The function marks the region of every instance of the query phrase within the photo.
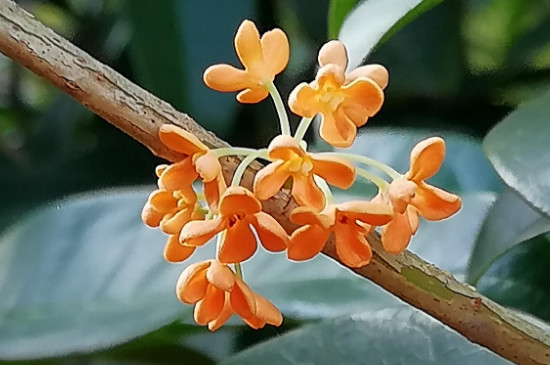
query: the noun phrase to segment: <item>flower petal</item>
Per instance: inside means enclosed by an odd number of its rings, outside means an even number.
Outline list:
[[[206,277],[209,283],[221,290],[228,291],[232,291],[235,281],[235,275],[231,269],[228,266],[217,261],[213,261],[211,265],[207,271]]]
[[[261,49],[260,36],[258,30],[253,22],[249,20],[244,20],[238,28],[235,38],[235,49],[240,60],[247,70],[249,70],[254,73],[258,72],[258,69],[261,69],[263,62],[262,47]]]
[[[227,216],[237,214],[242,214],[247,215],[256,213],[261,211],[261,204],[254,194],[244,187],[238,186],[231,186],[226,190],[219,203],[219,211],[222,216]]]
[[[261,243],[266,250],[273,252],[278,252],[283,251],[287,248],[289,239],[287,233],[275,218],[264,212],[259,212],[250,217],[253,225],[257,233]]]
[[[297,261],[301,261],[310,259],[319,254],[328,239],[331,231],[328,229],[315,225],[306,225],[299,228],[292,233],[289,244],[287,254],[289,259]]]
[[[211,285],[209,285],[207,289],[205,297],[196,304],[194,312],[194,319],[197,324],[201,325],[205,325],[219,317],[223,309],[225,301],[225,292]]]
[[[329,64],[333,64],[338,66],[346,70],[348,63],[347,51],[343,43],[337,40],[331,40],[323,45],[319,52],[318,57],[318,62],[321,67]]]
[[[209,87],[214,90],[224,92],[232,92],[242,90],[254,84],[251,81],[250,77],[246,71],[238,69],[228,64],[219,64],[208,67],[203,74],[203,82]]]
[[[227,291],[225,294],[225,302],[222,311],[218,317],[212,321],[208,323],[208,329],[211,331],[215,331],[225,324],[233,314],[234,312],[230,304],[229,297],[230,294]]]
[[[327,181],[330,184],[342,189],[347,189],[352,186],[355,180],[355,168],[353,164],[346,159],[334,156],[325,156],[318,154],[309,154],[310,157],[313,163],[313,168],[312,173],[321,177]]]
[[[270,93],[263,87],[259,87],[255,84],[251,84],[248,88],[240,92],[236,97],[239,102],[245,104],[252,104],[257,103],[265,99]]]
[[[151,193],[148,200],[154,209],[159,212],[166,212],[171,210],[177,207],[178,200],[173,196],[173,192],[169,191],[160,190],[156,190]]]
[[[407,213],[413,236],[417,231],[419,227],[419,215],[417,210],[414,206],[410,205],[407,208]]]
[[[187,223],[191,220],[192,208],[187,208],[178,211],[174,214],[166,215],[160,223],[160,227],[163,232],[170,235],[179,235],[183,227]]]
[[[181,128],[171,124],[163,124],[159,130],[159,138],[165,146],[174,151],[187,155],[192,155],[199,152],[206,152],[208,149],[197,137]]]
[[[372,256],[372,250],[364,235],[361,231],[354,228],[354,224],[336,224],[334,230],[336,250],[339,257],[343,263],[350,267],[356,268],[361,267],[369,263]]]
[[[182,244],[186,244],[190,246],[201,246],[205,244],[217,234],[226,228],[227,220],[220,217],[211,220],[199,221],[190,221],[182,228],[179,239]]]
[[[323,111],[322,116],[321,123],[319,132],[322,139],[331,145],[335,147],[345,148],[350,147],[355,139],[357,131],[355,125],[346,116],[341,108],[336,110],[336,114],[329,111]]]
[[[444,219],[451,216],[460,210],[461,206],[461,200],[457,195],[449,193],[443,190],[423,182],[419,182],[415,197],[411,200],[411,204],[417,209],[420,215],[426,219],[431,221]]]
[[[270,142],[268,149],[268,155],[271,160],[281,159],[280,160],[288,161],[296,157],[304,157],[306,154],[295,139],[288,135],[279,135]]]
[[[214,152],[210,150],[207,152],[200,155],[193,159],[193,163],[197,172],[201,178],[205,182],[210,182],[218,178],[221,174],[221,166],[219,162],[218,158]]]
[[[181,274],[177,282],[176,289],[177,295],[180,301],[189,304],[194,304],[205,296],[208,283],[206,279],[206,271],[211,264],[210,260],[206,261],[198,262],[188,266]]]
[[[245,323],[254,329],[258,329],[263,328],[266,324],[270,324],[276,326],[281,326],[283,319],[283,317],[280,311],[271,303],[265,298],[255,293],[256,315],[249,318],[243,319]]]
[[[144,206],[141,214],[141,218],[142,220],[147,226],[152,227],[158,227],[160,223],[164,216],[164,213],[161,213],[157,211],[153,208],[149,202],[147,202]]]
[[[231,306],[235,312],[242,318],[249,318],[255,315],[256,311],[256,306],[254,293],[252,291],[240,278],[236,277],[234,287],[230,294],[230,302]]]
[[[360,126],[366,122],[367,117],[373,116],[379,111],[383,104],[384,98],[384,94],[381,88],[373,80],[365,78],[359,78],[342,88],[345,98],[342,103],[342,107],[347,114],[351,114],[351,110],[354,108],[361,108],[365,114],[365,122],[355,125]],[[356,117],[352,116],[354,122],[357,123]]]
[[[329,84],[331,88],[343,86],[345,79],[345,69],[337,65],[329,63],[319,68],[317,72],[315,80],[322,90],[325,84]]]
[[[404,177],[400,177],[392,181],[387,191],[387,195],[395,211],[401,214],[404,213],[412,199],[416,193],[417,188],[417,184],[409,180]]]
[[[404,251],[408,245],[413,234],[407,212],[403,214],[396,214],[393,219],[386,226],[382,227],[381,236],[382,245],[385,251],[394,254],[398,254]]]
[[[177,235],[171,235],[168,240],[165,246],[164,251],[164,257],[166,261],[173,263],[181,262],[185,260],[191,256],[194,252],[196,248],[195,247],[187,246],[180,244]]]
[[[249,259],[255,252],[257,248],[257,244],[256,239],[249,225],[249,221],[245,219],[246,220],[237,220],[232,226],[227,228],[218,252],[219,261],[225,263],[238,263]]]
[[[185,159],[169,166],[163,172],[158,181],[159,183],[159,187],[164,190],[174,191],[181,190],[185,192],[185,196],[189,195],[188,191],[192,190],[192,183],[198,176],[192,163],[191,158],[185,158]]]
[[[207,204],[214,213],[218,213],[219,207],[219,202],[221,197],[224,193],[227,188],[224,178],[220,175],[218,178],[210,182],[203,183],[204,187],[204,193]]]
[[[329,228],[325,224],[325,220],[321,216],[316,210],[309,207],[302,206],[296,208],[291,212],[290,217],[291,222],[300,225],[316,225],[322,227]]]
[[[417,182],[430,178],[439,171],[445,157],[445,143],[443,139],[438,137],[432,137],[418,143],[411,151],[410,160],[410,170],[407,172],[406,177],[411,180]]]
[[[255,195],[261,200],[265,200],[270,198],[280,191],[290,175],[285,166],[284,166],[284,161],[275,161],[262,168],[256,175],[254,181],[254,187],[253,187]]]
[[[264,62],[273,75],[276,75],[283,71],[287,65],[289,60],[289,54],[290,52],[288,39],[285,33],[279,29],[274,29],[263,34],[261,38],[261,43]]]
[[[387,87],[389,79],[389,75],[387,70],[384,66],[377,64],[371,64],[369,65],[361,66],[350,72],[346,76],[346,83],[350,83],[359,78],[367,78],[371,79],[383,89]]]
[[[296,86],[291,93],[289,97],[288,104],[291,111],[296,114],[304,117],[311,118],[321,111],[320,103],[317,100],[317,92],[307,83],[303,82]]]
[[[336,205],[337,212],[337,216],[341,215],[353,220],[358,220],[364,223],[375,226],[380,226],[389,222],[393,217],[393,209],[389,205],[368,201],[350,201]]]
[[[293,179],[292,191],[292,195],[299,205],[306,206],[313,208],[319,211],[322,210],[325,205],[325,197],[321,190],[314,181],[313,176],[305,176],[295,175]]]

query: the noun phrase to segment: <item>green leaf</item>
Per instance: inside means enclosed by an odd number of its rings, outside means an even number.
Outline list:
[[[548,279],[550,272],[548,261],[550,254],[550,234],[538,236],[528,241],[513,247],[493,264],[480,279],[477,284],[478,291],[501,304],[532,314],[546,321],[550,321],[550,287]]]
[[[386,39],[385,35],[389,32],[393,34],[424,12],[443,1],[441,0],[365,0],[352,11],[344,22],[340,30],[339,39],[346,44],[348,51],[349,64],[351,69],[360,65],[362,61],[382,39]]]
[[[484,148],[488,157],[499,175],[506,184],[516,191],[533,206],[546,215],[550,217],[550,179],[548,175],[548,168],[550,164],[550,154],[548,154],[548,143],[550,136],[550,124],[548,116],[548,106],[550,102],[550,92],[547,92],[539,98],[524,104],[506,118],[489,132],[484,141]]]
[[[355,7],[359,0],[331,0],[329,7],[328,24],[329,38],[333,39],[337,38],[341,27],[346,17],[351,10]]]
[[[252,16],[256,7],[252,0],[242,0],[238,2],[224,2],[216,3],[216,12],[212,12],[213,3],[206,1],[188,1],[168,0],[160,2],[140,0],[126,1],[126,7],[133,33],[130,43],[131,56],[137,71],[137,78],[149,91],[200,121],[202,126],[223,136],[231,131],[234,112],[238,104],[233,93],[222,93],[208,89],[202,80],[203,71],[209,66],[216,63],[228,63],[240,67],[233,46],[233,38],[238,27],[243,18]]]
[[[175,283],[185,265],[172,265],[163,261],[162,252],[166,237],[158,231],[145,227],[140,218],[141,208],[152,188],[136,190],[119,190],[85,196],[77,196],[54,204],[34,213],[4,234],[0,241],[0,324],[0,359],[28,359],[94,351],[127,341],[163,326],[177,319],[192,322],[192,307],[179,303],[174,294]],[[287,260],[284,254],[274,255],[259,249],[253,259],[243,265],[245,279],[252,289],[269,298],[288,316],[305,319],[326,318],[366,309],[378,309],[399,305],[399,301],[376,286],[352,274],[346,269],[321,256],[304,263],[294,263]],[[215,246],[212,242],[192,256],[186,264],[215,257]]]
[[[473,250],[468,268],[467,278],[468,282],[475,284],[493,262],[503,254],[514,246],[522,242],[533,238],[539,235],[550,231],[550,219],[542,215],[534,209],[515,193],[506,188],[501,194],[483,223],[483,226],[477,239]]]
[[[446,157],[441,169],[429,182],[452,192],[485,191],[499,191],[502,185],[487,159],[484,155],[478,140],[465,135],[444,131],[401,129],[369,129],[359,135],[354,145],[345,151],[370,157],[387,164],[402,173],[408,170],[411,150],[419,141],[432,136],[439,136],[445,139],[446,145]]]
[[[146,196],[143,191],[111,192],[107,195],[81,196],[54,204],[33,214],[4,234],[0,241],[0,291],[2,295],[0,306],[0,359],[26,359],[55,356],[77,352],[89,352],[123,342],[163,326],[182,316],[185,309],[174,296],[174,283],[181,268],[165,264],[162,258],[162,237],[158,232],[145,228],[140,222],[140,210]]]
[[[324,321],[318,324],[307,326],[248,349],[230,358],[221,364],[237,364],[242,365],[268,363],[273,365],[284,364],[402,364],[414,365],[443,364],[482,364],[493,365],[510,363],[481,347],[474,344],[439,322],[412,308],[401,308],[370,312]]]

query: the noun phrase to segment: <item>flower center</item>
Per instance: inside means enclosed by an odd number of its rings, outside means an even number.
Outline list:
[[[294,158],[290,160],[288,166],[288,170],[293,173],[299,173],[305,176],[309,176],[310,173],[313,168],[313,165],[309,158],[295,157]]]
[[[245,214],[241,213],[236,213],[229,217],[229,226],[230,228],[234,226],[237,222],[244,219],[245,218]]]

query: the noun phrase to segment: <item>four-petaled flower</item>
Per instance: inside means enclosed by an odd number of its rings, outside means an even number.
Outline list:
[[[292,212],[290,217],[291,221],[302,226],[293,232],[290,238],[288,250],[288,258],[299,261],[309,259],[321,252],[332,231],[334,235],[336,250],[339,257],[348,267],[360,267],[368,264],[372,256],[372,250],[365,236],[371,233],[374,226],[380,226],[389,222],[393,216],[393,211],[389,205],[365,201],[353,201],[329,206],[319,213],[307,207],[298,207]]]
[[[261,328],[268,324],[279,326],[283,320],[280,311],[266,299],[254,292],[227,266],[215,260],[210,260],[193,264],[187,267],[179,277],[176,288],[176,292],[179,299],[186,304],[195,304],[194,319],[198,325],[207,325],[211,331],[217,330],[235,313],[241,317],[249,326],[256,329]]]
[[[171,165],[162,165],[158,172],[159,178],[159,187],[164,190],[173,191],[179,191],[190,200],[192,196],[196,195],[193,189],[193,182],[200,177],[204,185],[204,192],[207,203],[212,210],[216,213],[218,204],[221,194],[225,191],[226,187],[225,181],[222,174],[221,166],[216,155],[192,134],[174,125],[165,124],[160,127],[159,134],[160,141],[167,147],[172,150],[186,155],[184,159]]]
[[[237,96],[237,100],[242,103],[257,103],[268,97],[267,85],[273,81],[275,76],[285,68],[289,59],[289,44],[285,33],[278,28],[264,33],[260,40],[259,32],[253,22],[245,19],[240,26],[235,37],[235,48],[238,56],[245,69],[241,70],[226,64],[213,65],[206,70],[203,77],[205,84],[216,91],[229,92],[242,90]]]
[[[181,192],[177,191],[155,190],[149,197],[142,211],[142,219],[144,223],[151,227],[158,227],[169,236],[164,252],[165,259],[170,262],[180,262],[186,260],[195,251],[195,247],[183,245],[179,244],[179,235],[184,225],[190,221],[204,219],[205,214],[201,207],[197,203],[196,196],[186,197]]]
[[[349,188],[355,180],[355,170],[354,165],[345,159],[336,157],[311,154],[306,152],[292,137],[284,135],[278,135],[270,144],[268,148],[268,158],[273,161],[257,173],[254,183],[254,191],[259,200],[265,200],[275,195],[281,188],[289,177],[292,177],[292,195],[300,205],[311,207],[318,211],[322,210],[325,205],[325,196],[314,180],[314,174],[324,179],[330,184],[343,189]]]
[[[424,181],[437,173],[442,165],[445,155],[445,145],[444,140],[438,137],[432,137],[420,142],[412,149],[410,157],[410,169],[401,177],[394,180],[386,191],[376,198],[390,202],[396,214],[395,218],[387,225],[383,227],[381,236],[384,249],[391,253],[400,253],[406,248],[410,240],[411,235],[415,233],[418,226],[418,214],[427,220],[434,221],[445,219],[456,213],[461,207],[461,198],[429,184]]]
[[[253,226],[263,246],[269,251],[276,252],[285,250],[288,245],[288,236],[286,232],[274,218],[262,211],[260,202],[248,189],[238,186],[228,188],[220,200],[219,213],[215,219],[203,221],[191,221],[184,226],[180,235],[180,242],[185,245],[192,246],[202,246],[217,234],[221,232],[222,236],[218,257],[221,262],[228,263],[238,263],[248,259],[254,254],[257,248],[257,242],[251,227]]]
[[[298,85],[290,94],[288,103],[291,110],[298,115],[310,118],[319,113],[322,115],[320,130],[320,136],[328,143],[336,147],[350,147],[356,136],[357,128],[365,124],[368,118],[376,114],[383,104],[384,96],[381,86],[374,80],[361,74],[352,74],[353,79],[346,79],[345,69],[337,56],[320,56],[321,67],[317,73],[315,80],[309,84],[304,82]],[[378,81],[382,83],[384,77],[379,77]],[[338,63],[325,63],[329,61]]]

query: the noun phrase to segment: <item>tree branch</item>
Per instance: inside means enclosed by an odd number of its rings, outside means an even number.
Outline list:
[[[0,0],[0,51],[56,86],[105,119],[146,146],[156,155],[171,161],[177,161],[183,157],[164,147],[158,139],[158,130],[161,125],[167,123],[175,124],[194,134],[211,147],[228,146],[211,133],[206,131],[187,115],[177,111],[170,105],[137,86],[107,66],[102,64],[40,23],[10,0]],[[379,237],[373,234],[369,239],[374,248],[374,256],[370,264],[362,268],[353,270],[356,274],[371,280],[400,298],[458,331],[472,341],[488,348],[510,360],[522,364],[550,364],[550,338],[548,334],[479,294],[472,288],[455,280],[451,275],[425,262],[410,252],[394,255],[386,254],[381,247]],[[289,231],[296,227],[288,220],[289,213],[296,205],[284,191],[265,203],[264,209],[275,217]],[[226,178],[230,176],[239,162],[237,158],[223,158],[222,164]],[[323,252],[341,264],[336,254],[334,243],[329,241]],[[257,165],[245,173],[244,185],[250,187]]]

